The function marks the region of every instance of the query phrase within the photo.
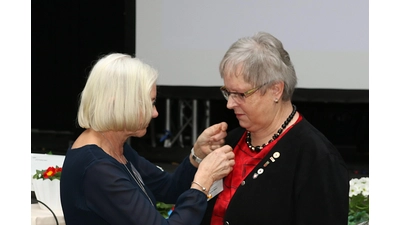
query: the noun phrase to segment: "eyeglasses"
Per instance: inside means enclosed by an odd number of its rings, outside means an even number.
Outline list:
[[[249,97],[262,87],[268,83],[266,83],[264,84],[259,86],[251,89],[243,93],[233,92],[229,92],[224,85],[220,89],[222,93],[222,94],[226,100],[228,100],[230,95],[236,102],[242,103],[240,102],[244,102],[245,98]]]

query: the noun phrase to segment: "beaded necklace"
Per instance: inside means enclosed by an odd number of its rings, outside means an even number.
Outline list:
[[[253,146],[251,143],[251,133],[248,131],[247,130],[246,142],[249,149],[256,152],[260,152],[264,147],[279,137],[283,131],[293,118],[296,112],[296,107],[293,103],[292,105],[293,109],[291,113],[278,130],[267,143],[262,144],[264,145],[258,146]]]

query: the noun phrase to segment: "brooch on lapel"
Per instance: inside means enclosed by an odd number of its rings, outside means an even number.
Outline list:
[[[264,168],[266,168],[271,162],[273,163],[280,157],[280,153],[278,152],[274,152],[272,156],[263,164],[263,166],[258,169],[253,175],[253,179],[255,179],[264,172]]]

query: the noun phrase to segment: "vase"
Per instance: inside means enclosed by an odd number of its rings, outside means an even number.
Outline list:
[[[40,201],[39,204],[40,209],[50,210],[45,206],[46,205],[52,210],[62,210],[60,196],[60,180],[54,179],[55,180],[45,179],[46,180],[40,179],[32,179],[33,187],[36,197],[36,199]],[[46,204],[44,205],[42,203]]]

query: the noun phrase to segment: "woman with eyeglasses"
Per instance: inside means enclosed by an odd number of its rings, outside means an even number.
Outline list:
[[[280,41],[269,33],[260,32],[251,37],[244,37],[233,43],[222,59],[219,70],[224,83],[220,90],[227,101],[227,108],[233,110],[239,123],[240,127],[231,130],[226,138],[226,143],[233,147],[235,155],[235,164],[231,173],[223,179],[224,190],[209,202],[207,212],[201,224],[221,225],[225,224],[234,225],[238,224],[267,225],[346,225],[348,218],[348,204],[349,182],[348,171],[344,161],[334,145],[302,115],[291,101],[294,90],[297,83],[297,79],[294,67],[287,52]]]
[[[67,225],[87,225],[91,224],[100,225],[172,225],[176,224],[199,225],[206,209],[208,199],[213,196],[212,184],[227,175],[232,169],[234,163],[234,155],[230,146],[221,146],[226,135],[227,124],[223,122],[214,125],[204,130],[197,139],[191,152],[172,173],[164,171],[138,154],[126,141],[130,137],[143,137],[152,118],[158,117],[158,113],[155,104],[157,94],[156,83],[158,75],[157,71],[140,60],[129,55],[117,53],[113,53],[104,56],[96,62],[91,71],[81,95],[78,113],[78,123],[84,130],[67,151],[60,181],[61,202],[65,220]],[[175,204],[174,210],[166,220],[157,210],[156,205],[157,201]]]

